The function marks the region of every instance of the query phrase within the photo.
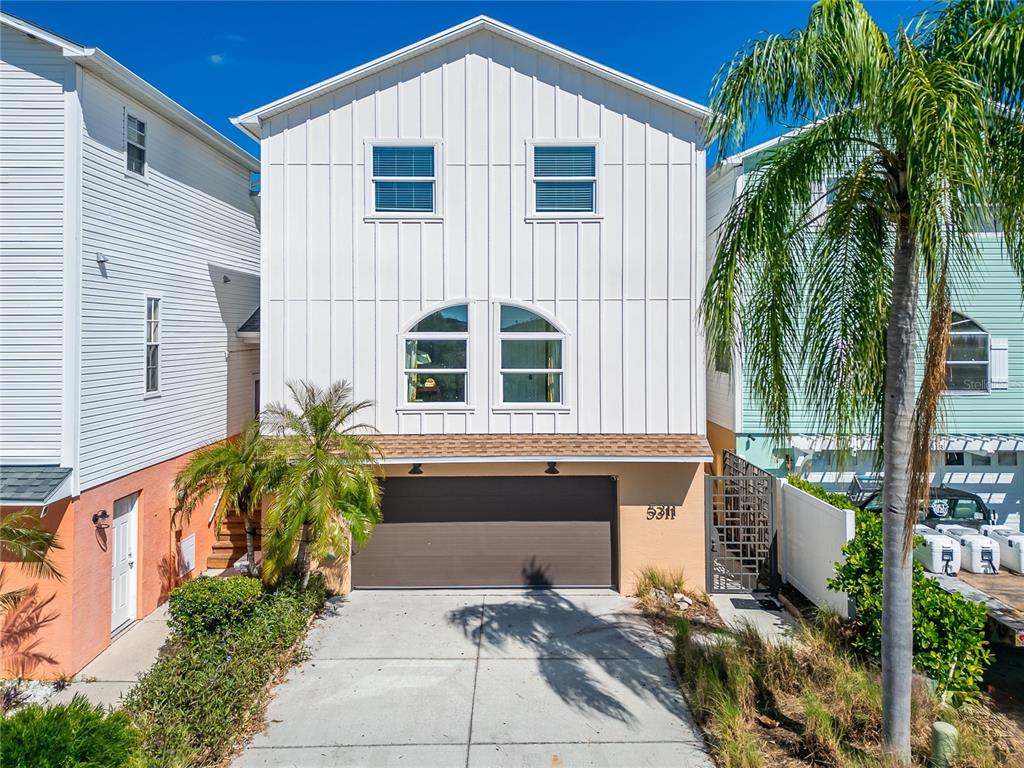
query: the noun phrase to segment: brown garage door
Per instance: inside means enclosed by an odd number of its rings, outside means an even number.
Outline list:
[[[613,586],[613,527],[616,508],[615,481],[610,477],[557,477],[389,478],[384,488],[383,519],[369,543],[353,556],[353,586],[366,587]]]

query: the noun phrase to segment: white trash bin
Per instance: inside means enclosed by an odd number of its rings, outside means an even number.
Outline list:
[[[963,569],[969,572],[981,574],[998,574],[1000,563],[1000,550],[999,545],[995,540],[984,535],[975,529],[949,523],[939,523],[935,528],[959,543],[961,550],[961,565]]]
[[[923,565],[926,571],[937,574],[956,575],[961,567],[961,549],[950,537],[924,525],[916,525],[915,534],[924,540],[914,548],[914,558]]]
[[[981,532],[998,543],[1000,552],[1000,558],[1002,566],[1018,574],[1024,574],[1024,533],[1005,526],[989,525],[982,525]]]

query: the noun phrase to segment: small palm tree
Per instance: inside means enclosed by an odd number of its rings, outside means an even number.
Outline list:
[[[26,574],[35,578],[49,578],[62,581],[64,576],[55,565],[51,557],[53,550],[63,549],[56,532],[40,529],[38,523],[38,512],[31,509],[23,509],[0,518],[0,548],[4,560],[20,563]],[[7,612],[13,610],[26,597],[33,593],[34,587],[27,587],[0,592],[0,610]],[[0,589],[2,589],[3,575],[0,571]]]
[[[359,544],[366,543],[380,518],[380,491],[375,471],[378,452],[369,434],[375,432],[374,428],[355,422],[356,417],[371,403],[352,401],[352,387],[344,380],[324,388],[306,382],[291,382],[287,385],[298,410],[279,404],[268,406],[264,417],[268,427],[281,437],[279,446],[288,461],[288,466],[267,512],[268,541],[264,579],[273,583],[292,562],[295,575],[307,584],[312,560],[347,553],[350,539]]]
[[[176,476],[175,483],[178,499],[175,517],[187,521],[200,502],[214,491],[223,491],[215,513],[215,526],[219,530],[228,514],[241,515],[245,529],[247,560],[245,570],[246,575],[255,576],[257,572],[255,556],[255,514],[260,508],[265,497],[272,492],[284,472],[285,462],[275,450],[273,443],[260,434],[260,421],[253,418],[245,427],[237,440],[229,440],[197,451]]]
[[[912,632],[910,552],[916,505],[927,495],[929,463],[938,402],[945,385],[945,359],[949,341],[951,276],[969,277],[978,247],[971,235],[989,212],[1003,226],[1005,251],[1018,274],[1024,277],[1024,7],[1010,0],[958,0],[928,11],[889,39],[858,0],[820,0],[812,7],[806,28],[752,42],[721,70],[712,92],[709,139],[720,140],[724,154],[740,145],[750,125],[764,114],[769,123],[803,127],[767,152],[719,228],[717,251],[704,293],[703,312],[709,345],[718,362],[728,363],[740,327],[744,333],[744,364],[776,436],[788,435],[790,399],[802,393],[822,426],[847,445],[854,434],[882,437],[884,521],[882,650],[883,736],[887,753],[909,763]],[[921,287],[930,317],[921,391],[914,382]]]

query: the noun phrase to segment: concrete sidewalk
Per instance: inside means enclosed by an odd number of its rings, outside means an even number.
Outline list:
[[[628,766],[642,768],[712,768],[704,742],[671,675],[659,639],[627,598],[609,591],[549,590],[504,592],[360,591],[332,602],[327,616],[316,623],[309,640],[310,658],[290,673],[267,710],[268,726],[236,760],[236,768],[267,766],[414,766],[421,768],[531,766]]]
[[[710,596],[726,625],[737,630],[745,624],[753,625],[765,638],[775,641],[789,637],[796,626],[796,621],[777,600],[766,593],[718,593]]]
[[[70,685],[52,697],[48,703],[67,703],[75,694],[83,694],[94,703],[116,708],[130,688],[134,686],[139,676],[150,668],[156,661],[168,635],[167,618],[167,604],[165,603],[125,632],[74,677]]]

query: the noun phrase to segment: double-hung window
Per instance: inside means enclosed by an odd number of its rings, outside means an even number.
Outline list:
[[[467,358],[469,333],[468,314],[468,305],[463,304],[446,307],[431,314],[421,320],[406,334],[404,342],[404,366],[406,403],[466,403],[468,363]]]
[[[437,209],[436,190],[437,185],[435,145],[422,146],[372,146],[372,159],[373,212],[386,214],[409,213],[422,215],[435,213]]]
[[[595,145],[534,145],[532,169],[533,175],[533,213],[543,216],[559,214],[576,215],[597,213],[597,153]]]
[[[964,315],[954,312],[951,319],[950,340],[946,362],[946,391],[985,393],[989,392],[989,334],[977,323]]]
[[[500,360],[500,399],[503,404],[530,403],[549,403],[556,404],[562,402],[563,359],[563,346],[564,334],[544,318],[521,307],[501,304],[499,326]]]
[[[126,114],[126,171],[145,177],[146,169],[146,122],[130,114]]]
[[[146,320],[145,377],[145,390],[146,394],[159,392],[160,324],[160,298],[146,297]]]

